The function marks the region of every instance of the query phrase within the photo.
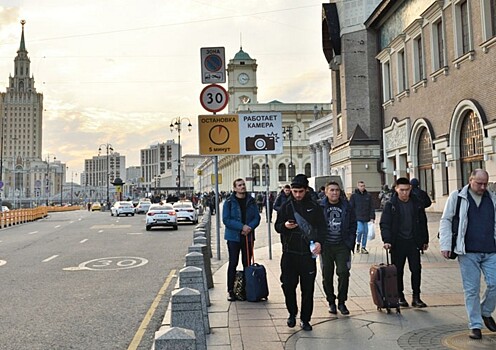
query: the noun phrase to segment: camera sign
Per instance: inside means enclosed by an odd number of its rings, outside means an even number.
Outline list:
[[[240,154],[247,155],[274,154],[279,154],[283,153],[282,126],[282,117],[280,112],[257,112],[255,113],[251,113],[239,114],[239,126],[240,148]]]

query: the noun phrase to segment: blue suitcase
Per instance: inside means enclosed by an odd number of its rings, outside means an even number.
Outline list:
[[[269,291],[267,281],[266,270],[264,266],[256,263],[253,263],[245,269],[245,280],[246,300],[251,302],[255,302],[268,299]]]

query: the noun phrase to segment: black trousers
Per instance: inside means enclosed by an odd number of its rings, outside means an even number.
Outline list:
[[[408,258],[408,263],[411,274],[411,282],[413,295],[420,295],[421,273],[421,267],[420,252],[413,239],[409,240],[398,238],[391,249],[391,253],[392,263],[397,267],[397,273],[398,291],[400,296],[404,298],[404,285],[403,280],[405,263]]]
[[[250,263],[252,255],[252,247],[253,243],[252,241],[253,237],[249,236],[248,241],[248,250],[245,236],[241,234],[240,242],[231,241],[227,241],[229,260],[227,276],[227,284],[228,292],[233,291],[234,287],[234,283],[236,271],[239,261],[239,257],[240,251],[242,258],[242,264],[245,269]]]
[[[302,255],[284,252],[281,259],[281,276],[280,278],[285,299],[286,306],[289,314],[296,316],[298,312],[296,289],[300,282],[301,296],[301,308],[300,319],[304,322],[310,322],[314,304],[314,296],[315,280],[317,271],[316,266],[316,259],[313,259],[310,254]]]
[[[349,284],[351,261],[351,250],[343,243],[333,245],[325,244],[322,251],[321,258],[322,263],[323,285],[327,300],[329,304],[334,304],[336,299],[334,284],[334,269],[338,278],[337,295],[338,303],[343,303],[347,300]]]

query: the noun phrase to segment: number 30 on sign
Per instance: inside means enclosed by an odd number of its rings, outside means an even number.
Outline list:
[[[218,112],[224,109],[228,102],[228,94],[226,90],[221,86],[216,84],[212,84],[205,87],[202,91],[200,95],[200,102],[204,109],[210,112]]]

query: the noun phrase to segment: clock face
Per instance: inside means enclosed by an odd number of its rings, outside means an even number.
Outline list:
[[[238,82],[243,85],[247,84],[249,80],[249,76],[245,73],[242,73],[238,75]]]

